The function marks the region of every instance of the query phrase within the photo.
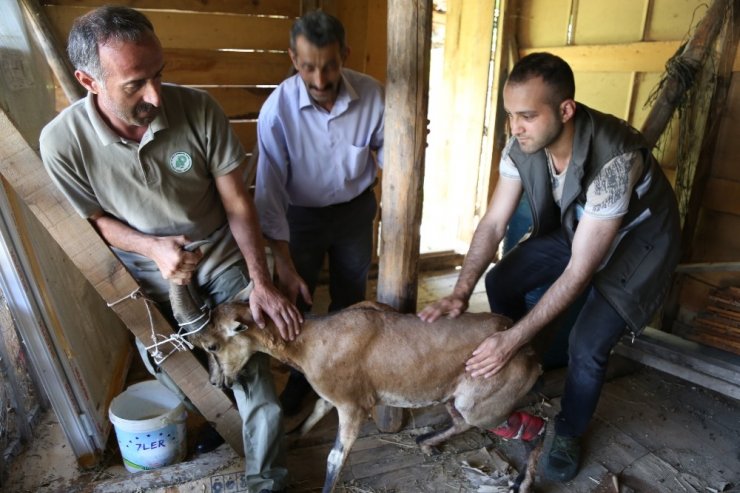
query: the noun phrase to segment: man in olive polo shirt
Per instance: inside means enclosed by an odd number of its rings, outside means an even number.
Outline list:
[[[207,93],[161,82],[164,65],[162,48],[147,17],[130,8],[109,6],[97,9],[77,19],[69,35],[68,51],[78,80],[88,91],[88,97],[69,106],[44,128],[40,139],[42,159],[50,175],[82,217],[87,217],[145,290],[167,312],[168,281],[188,285],[194,278],[204,297],[212,304],[222,303],[253,281],[250,306],[257,322],[263,326],[266,315],[275,322],[284,340],[295,338],[302,322],[300,313],[271,283],[255,208],[243,180],[244,151],[229,126],[228,119]],[[245,451],[246,485],[253,492],[283,490],[286,483],[280,409],[265,355],[251,358],[233,389],[242,419]]]

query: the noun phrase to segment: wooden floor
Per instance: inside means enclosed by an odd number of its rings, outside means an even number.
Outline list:
[[[581,473],[569,484],[549,483],[537,477],[536,492],[705,492],[740,491],[740,402],[648,368],[638,367],[636,371],[609,381],[606,385],[590,430],[584,439],[584,456]],[[339,491],[356,492],[505,492],[507,482],[522,465],[526,453],[521,442],[505,441],[479,430],[471,430],[451,440],[434,456],[424,456],[413,441],[417,435],[444,425],[445,413],[439,406],[406,413],[406,427],[397,434],[379,434],[371,420],[367,422],[349,457],[342,476]],[[114,440],[103,464],[94,471],[78,472],[52,415],[42,431],[46,435],[11,468],[11,478],[1,489],[10,492],[106,492],[147,491],[167,493],[186,492],[241,492],[242,461],[226,444],[213,452],[164,469],[131,475],[120,465]],[[288,490],[298,492],[320,491],[323,480],[326,458],[335,437],[337,415],[333,412],[303,439],[290,445],[288,459],[291,481]],[[420,307],[429,300],[450,292],[455,279],[455,274],[428,277],[421,281],[419,291]],[[528,410],[552,419],[559,409],[558,397],[540,397]],[[485,294],[478,288],[472,300],[471,311],[485,311]],[[284,368],[277,367],[278,380],[284,380]],[[545,377],[558,381],[558,372],[550,372]],[[550,440],[550,426],[545,441]]]

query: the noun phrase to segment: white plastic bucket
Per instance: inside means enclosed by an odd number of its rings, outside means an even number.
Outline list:
[[[131,472],[154,469],[180,462],[185,458],[187,450],[186,431],[186,412],[183,404],[179,398],[156,380],[151,380],[132,385],[112,400],[109,410],[109,417],[114,426],[117,439],[126,469]]]

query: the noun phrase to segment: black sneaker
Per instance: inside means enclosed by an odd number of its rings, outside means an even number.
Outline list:
[[[563,482],[569,481],[576,476],[579,468],[580,454],[580,438],[562,436],[556,434],[553,439],[545,458],[543,474],[547,479]]]
[[[291,371],[287,384],[280,396],[280,402],[283,409],[283,415],[286,417],[294,416],[301,410],[301,406],[304,399],[312,390],[311,386],[302,373],[295,371]]]

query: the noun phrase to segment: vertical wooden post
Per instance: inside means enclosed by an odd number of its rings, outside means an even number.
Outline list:
[[[387,71],[384,161],[382,191],[381,232],[381,252],[379,264],[378,300],[394,307],[403,312],[414,312],[416,308],[419,252],[425,151],[426,145],[432,6],[431,0],[388,0],[388,66]],[[380,407],[376,411],[376,422],[380,431],[398,431],[402,425],[402,414],[400,409]]]
[[[678,57],[685,67],[690,67],[692,77],[697,74],[702,63],[705,59],[718,35],[723,24],[730,5],[729,0],[715,0],[710,7],[702,20],[697,26],[691,39],[685,44],[679,57]],[[688,88],[683,79],[674,75],[667,78],[641,129],[649,145],[654,146],[665,129]]]
[[[497,37],[495,46],[493,78],[490,96],[491,100],[492,122],[488,130],[493,136],[493,140],[486,205],[490,202],[499,176],[499,164],[503,150],[507,141],[507,133],[506,128],[507,118],[503,103],[503,89],[509,73],[509,69],[518,61],[518,53],[513,27],[513,21],[514,17],[512,5],[513,0],[501,0],[499,10]],[[485,210],[485,207],[480,209],[482,214]]]

